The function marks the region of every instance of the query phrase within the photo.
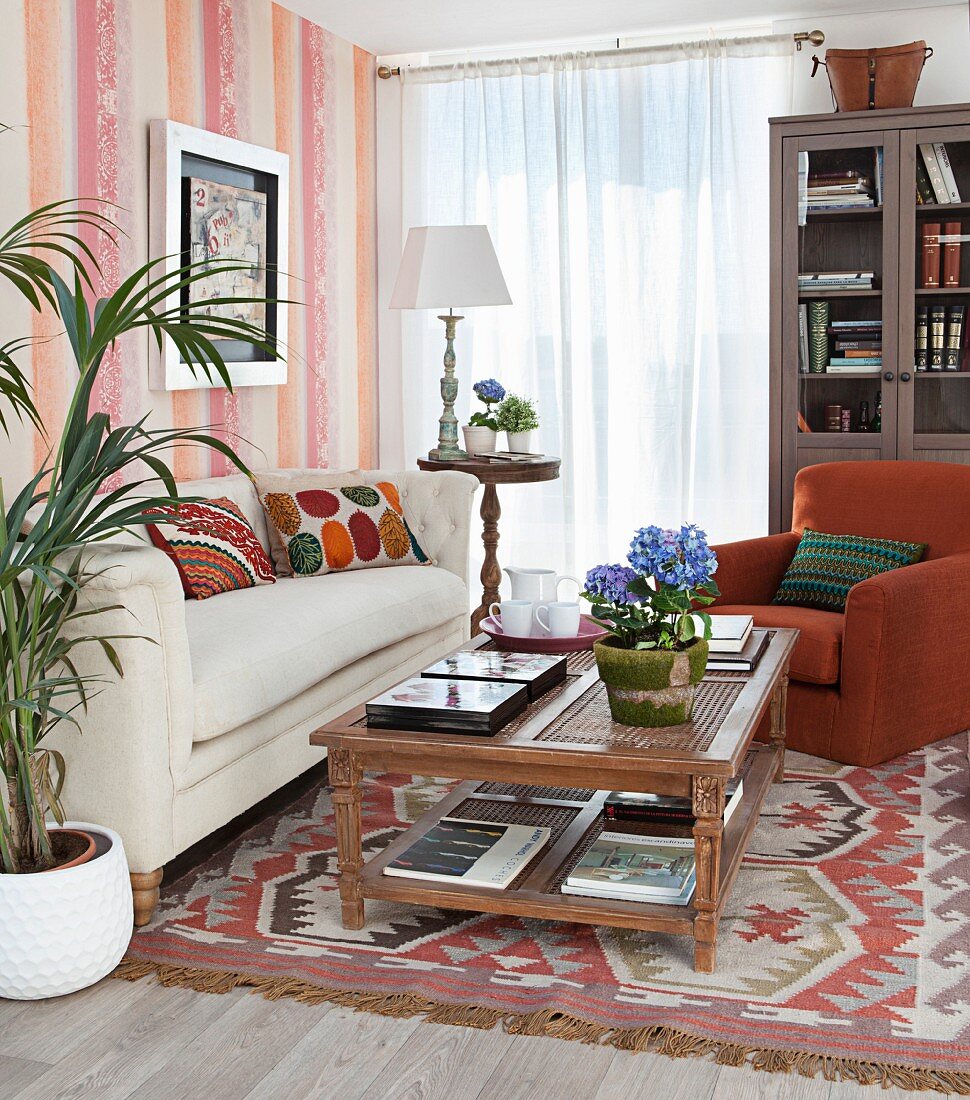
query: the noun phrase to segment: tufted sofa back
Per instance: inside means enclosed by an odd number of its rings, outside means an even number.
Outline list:
[[[956,464],[900,461],[831,462],[804,468],[795,478],[792,529],[800,534],[806,527],[816,531],[927,543],[926,559],[938,558],[970,549],[970,467]]]

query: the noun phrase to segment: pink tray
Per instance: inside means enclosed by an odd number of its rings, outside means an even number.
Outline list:
[[[488,616],[480,623],[480,629],[495,641],[499,648],[506,651],[551,654],[577,652],[592,649],[594,643],[608,636],[608,632],[588,616],[581,616],[579,632],[575,637],[553,637],[545,634],[527,637],[517,637],[506,635],[498,621],[492,616]]]

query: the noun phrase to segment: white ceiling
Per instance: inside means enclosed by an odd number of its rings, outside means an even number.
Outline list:
[[[829,15],[872,12],[876,19],[879,12],[945,5],[948,0],[731,0],[730,4],[720,0],[637,0],[281,0],[288,7],[377,55],[486,49],[499,46],[647,35],[663,35],[680,29],[729,24],[760,23],[805,18],[807,31]]]

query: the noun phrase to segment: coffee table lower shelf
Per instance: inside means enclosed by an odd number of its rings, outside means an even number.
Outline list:
[[[525,787],[472,780],[461,784],[360,870],[360,897],[451,909],[515,915],[695,936],[695,923],[700,915],[693,905],[675,906],[576,896],[559,892],[561,883],[602,829],[602,805],[606,792],[565,790],[561,788]],[[549,845],[509,888],[501,890],[386,876],[382,869],[445,816],[453,816],[548,826],[553,830]],[[742,799],[722,834],[715,919],[721,915],[771,783],[775,780],[782,751],[779,745],[759,745],[745,779]],[[690,829],[680,829],[680,835],[690,835]]]

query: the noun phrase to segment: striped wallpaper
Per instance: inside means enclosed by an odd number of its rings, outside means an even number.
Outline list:
[[[290,260],[291,296],[304,304],[290,307],[290,378],[284,386],[163,393],[148,390],[148,339],[139,333],[112,351],[93,401],[114,417],[131,418],[151,409],[153,426],[210,424],[235,442],[250,466],[365,466],[376,465],[374,58],[270,0],[7,0],[19,24],[0,38],[0,82],[4,123],[16,125],[14,132],[0,135],[4,184],[0,191],[0,220],[5,226],[41,202],[77,195],[101,197],[123,207],[121,248],[93,238],[108,286],[147,258],[148,188],[148,120],[167,117],[287,152],[291,158]],[[56,427],[66,404],[71,356],[53,318],[36,316],[4,289],[0,295],[0,333],[38,336],[29,365],[38,402],[47,423]],[[10,441],[0,440],[0,470],[8,497],[43,459],[48,443],[25,427]],[[176,473],[182,479],[225,471],[225,460],[189,451],[175,456]]]

